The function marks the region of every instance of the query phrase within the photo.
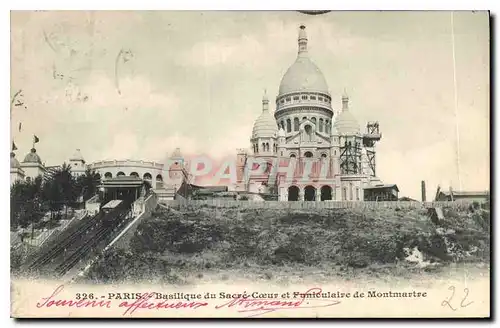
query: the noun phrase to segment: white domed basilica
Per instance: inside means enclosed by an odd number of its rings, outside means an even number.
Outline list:
[[[281,81],[276,99],[276,110],[272,113],[266,93],[262,101],[262,112],[255,122],[250,140],[253,153],[249,154],[241,150],[238,155],[238,190],[278,194],[278,199],[283,201],[304,200],[316,201],[329,200],[364,200],[363,189],[380,183],[375,174],[375,144],[381,137],[377,122],[368,123],[364,134],[349,105],[349,98],[345,93],[341,100],[342,106],[340,112],[334,108],[326,79],[321,71],[310,58],[307,50],[308,42],[305,26],[300,26],[298,38],[298,53],[295,61],[286,72]],[[251,167],[244,172],[246,167]]]

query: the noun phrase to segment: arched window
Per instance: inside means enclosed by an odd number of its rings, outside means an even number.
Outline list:
[[[356,200],[358,200],[359,202],[360,198],[360,192],[358,191],[360,191],[358,187],[356,189]]]
[[[343,189],[343,196],[342,194],[343,200],[347,200],[347,189],[345,186]]]
[[[311,121],[316,125],[317,122],[316,117],[312,117]]]
[[[308,151],[304,153],[304,156],[307,158],[312,158],[313,156],[312,152]]]
[[[307,137],[307,141],[313,141],[312,129],[311,125],[307,124],[308,125],[305,125],[304,129],[306,133]]]
[[[137,172],[133,172],[129,174],[131,175],[130,176],[136,177],[139,178],[139,176]]]
[[[281,127],[284,131],[285,129],[285,124],[283,119],[281,122]]]
[[[120,171],[120,172],[117,173],[117,177],[121,176],[125,176],[125,173]]]
[[[306,95],[302,95],[302,100],[307,100],[308,98],[308,96]]]
[[[331,121],[327,120],[325,122],[325,129],[327,134],[331,133],[330,132],[330,122]]]
[[[255,144],[256,152],[257,154],[259,151],[258,143]]]
[[[104,176],[105,179],[111,179],[112,177],[112,173],[110,172],[106,172]]]
[[[327,156],[324,152],[321,156],[321,158],[326,159],[327,157]]]
[[[294,131],[298,131],[299,129],[299,120],[296,116],[296,118],[294,118]]]
[[[291,154],[290,157],[291,158],[296,158],[296,155],[295,154]]]
[[[294,95],[293,100],[296,101],[300,100],[299,96],[295,96]]]
[[[161,175],[159,173],[156,177],[156,188],[163,188],[163,179]]]
[[[288,133],[291,132],[291,120],[289,119],[287,119],[287,129],[286,129]]]
[[[306,119],[308,118],[304,116],[302,119],[302,121],[308,120]]]
[[[262,148],[264,152],[266,151],[266,147],[265,143],[262,143]]]
[[[143,175],[143,179],[146,180],[152,180],[152,175],[150,173],[146,173]]]
[[[269,151],[269,143],[266,143],[266,151]]]
[[[321,117],[319,120],[319,132],[323,132],[323,120]]]

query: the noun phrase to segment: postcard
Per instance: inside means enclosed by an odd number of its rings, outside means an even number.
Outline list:
[[[11,11],[11,116],[10,193],[11,314],[13,318],[301,318],[490,318],[490,257],[491,253],[489,117],[490,109],[490,19],[488,11]]]

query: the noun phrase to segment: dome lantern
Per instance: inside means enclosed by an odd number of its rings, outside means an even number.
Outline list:
[[[305,30],[306,26],[302,25],[300,27],[298,39],[298,54],[299,56],[303,55],[302,56],[306,55],[307,51],[307,40],[308,42],[307,35]]]

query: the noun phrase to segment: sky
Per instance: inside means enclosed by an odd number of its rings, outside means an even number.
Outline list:
[[[332,12],[323,15],[311,16],[292,11],[217,11],[195,12],[141,11],[61,12],[39,11],[35,12],[11,12],[11,98],[21,90],[14,102],[23,104],[11,107],[11,136],[17,147],[16,156],[21,160],[31,147],[34,134],[38,136],[37,151],[46,165],[58,165],[67,160],[78,147],[87,162],[108,159],[136,159],[164,161],[177,146],[183,154],[205,154],[217,158],[235,155],[238,148],[249,148],[253,123],[262,110],[261,100],[265,89],[271,100],[272,110],[282,76],[296,58],[298,26],[307,25],[309,55],[324,74],[330,90],[333,109],[340,109],[344,88],[350,97],[350,108],[364,130],[367,121],[379,121],[382,139],[377,146],[377,175],[384,183],[397,183],[401,195],[420,199],[420,180],[426,180],[428,199],[433,197],[438,183],[445,189],[484,190],[489,189],[489,71],[489,18],[486,12],[444,12]]]

